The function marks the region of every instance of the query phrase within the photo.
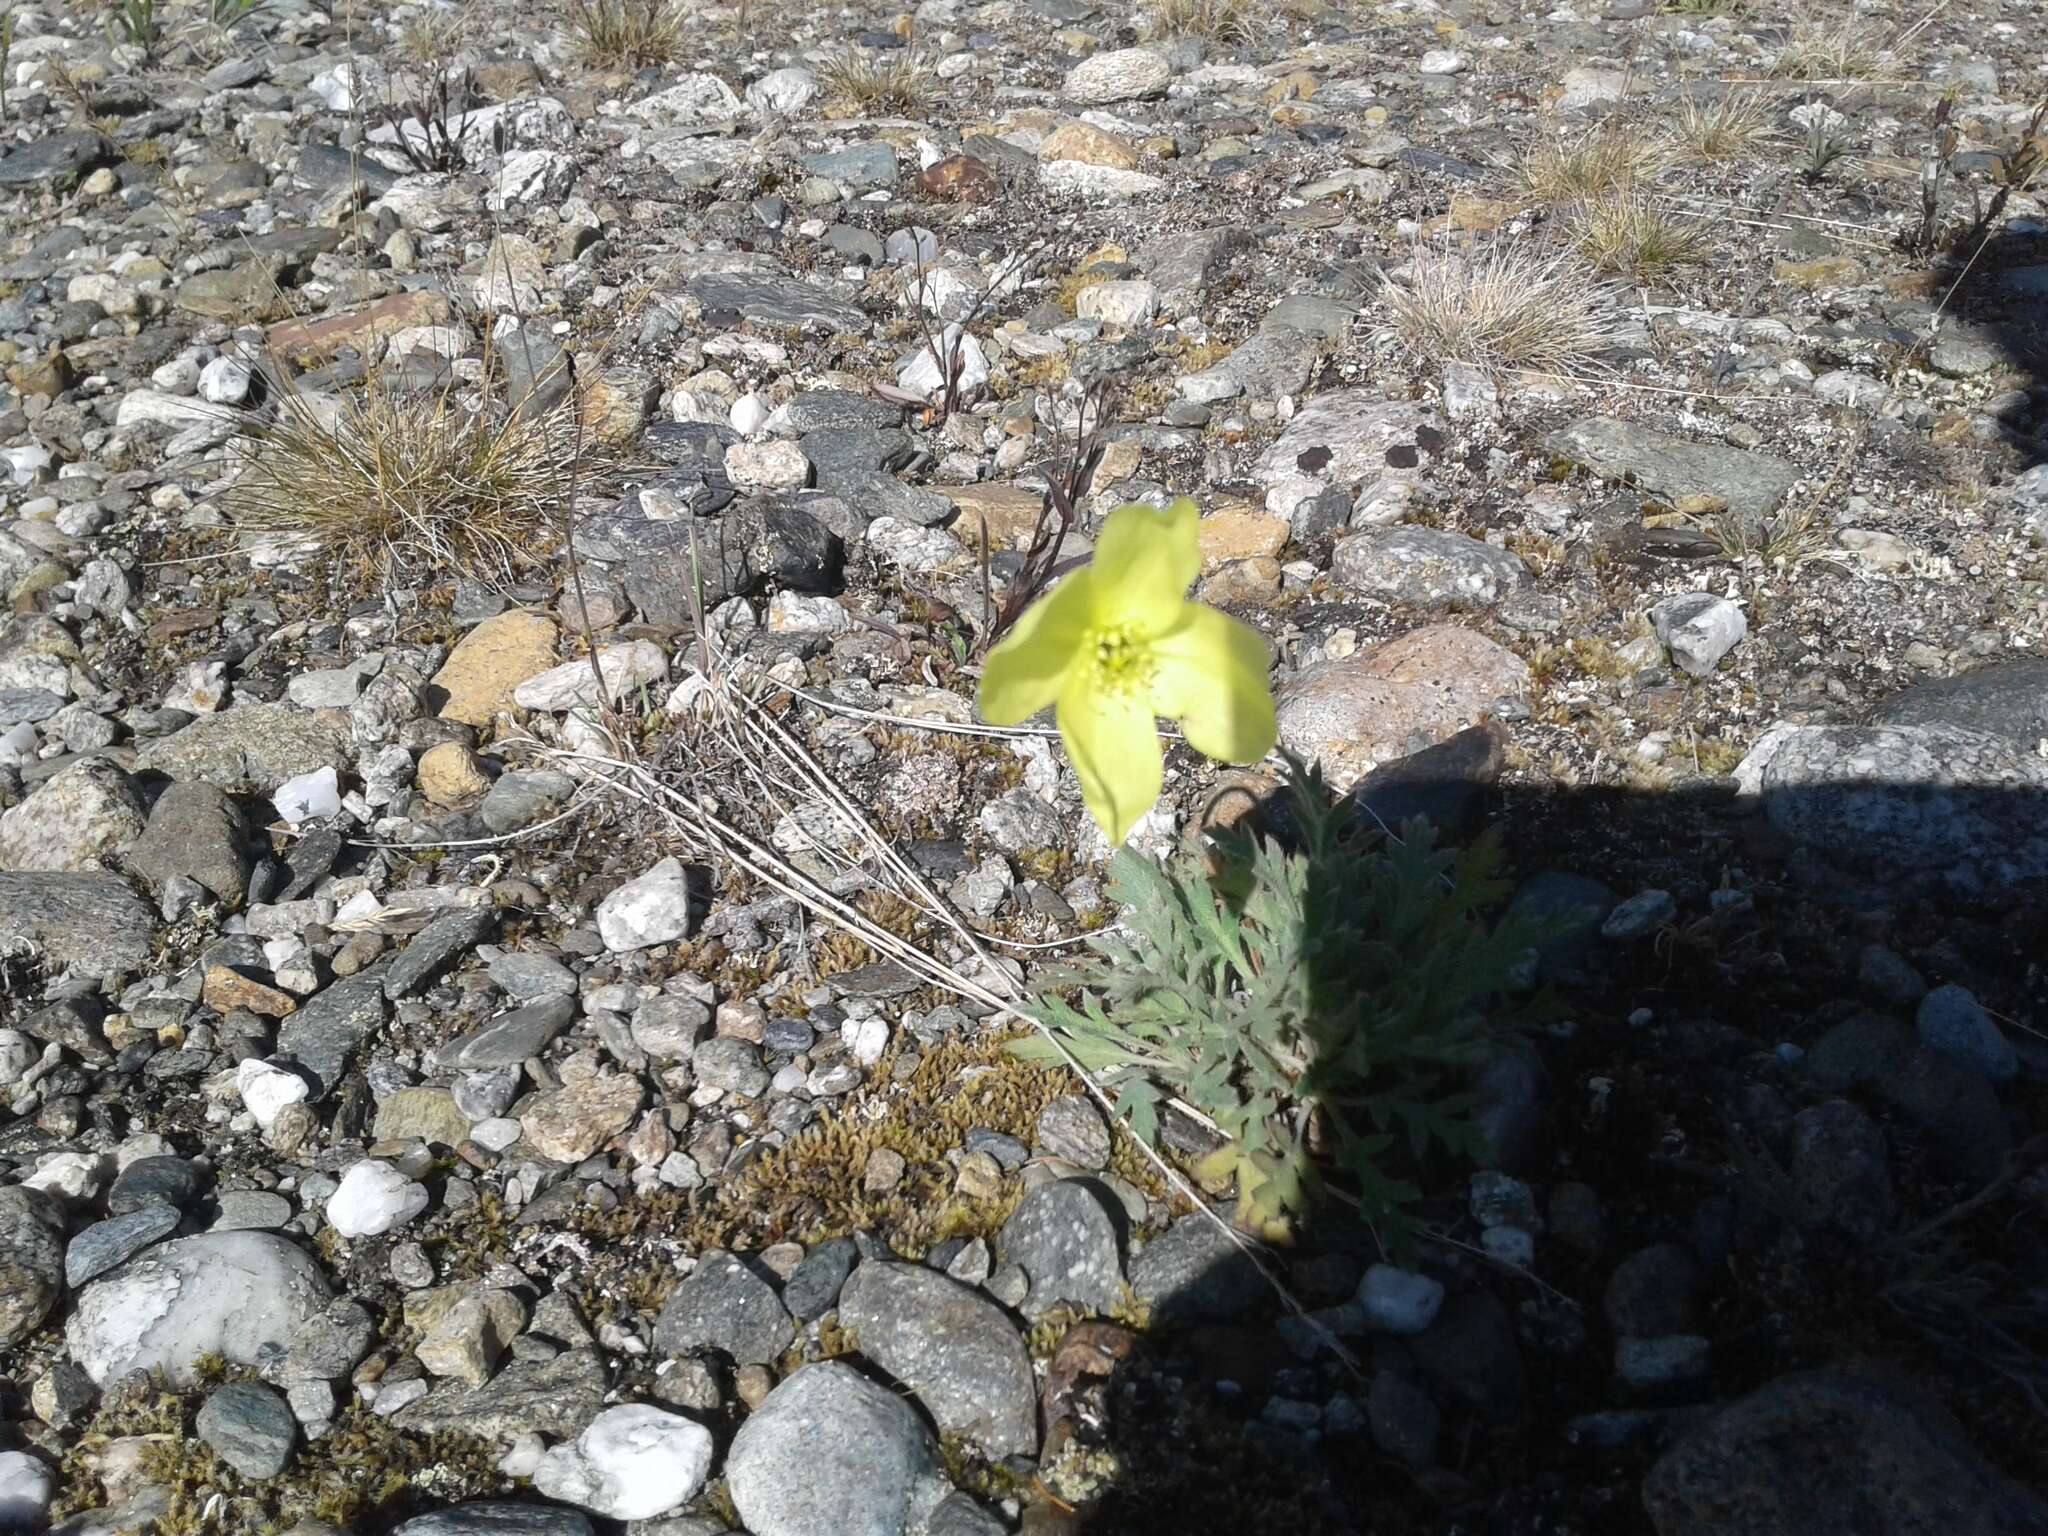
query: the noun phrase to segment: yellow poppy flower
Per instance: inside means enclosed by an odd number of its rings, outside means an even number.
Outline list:
[[[1165,508],[1136,504],[1119,507],[1105,520],[1091,565],[1072,572],[1028,611],[987,657],[977,699],[983,716],[995,725],[1017,725],[1049,704],[1057,704],[1057,724],[1082,786],[1085,804],[1113,845],[1120,845],[1161,794],[1164,764],[1156,717],[1175,719],[1189,744],[1209,757],[1237,764],[1258,762],[1273,748],[1277,735],[1274,703],[1267,682],[1269,655],[1263,639],[1246,625],[1185,595],[1200,566],[1195,502],[1182,497]]]

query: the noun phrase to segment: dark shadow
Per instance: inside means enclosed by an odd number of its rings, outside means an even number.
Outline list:
[[[2048,707],[2048,663],[2016,662],[1913,692],[1874,724],[1792,736],[1738,784],[1706,775],[1662,793],[1500,785],[1502,734],[1483,726],[1368,778],[1347,799],[1361,837],[1414,834],[1422,817],[1452,846],[1498,837],[1515,909],[1548,914],[1537,982],[1555,995],[1550,1020],[1472,1075],[1483,1136],[1479,1164],[1522,1180],[1537,1229],[1530,1271],[1490,1242],[1470,1200],[1472,1164],[1392,1150],[1393,1170],[1422,1186],[1411,1265],[1443,1283],[1447,1298],[1430,1327],[1410,1338],[1366,1327],[1354,1299],[1366,1267],[1395,1258],[1368,1223],[1332,1198],[1267,1260],[1356,1362],[1345,1362],[1228,1256],[1184,1283],[1112,1369],[1068,1394],[1064,1434],[1101,1451],[1114,1476],[1074,1510],[1041,1507],[1023,1528],[1036,1534],[1230,1531],[1636,1535],[1657,1529],[1641,1489],[1652,1467],[1723,1404],[1802,1369],[1903,1373],[2007,1478],[2048,1488],[2048,1180],[2048,1042],[2040,961],[2048,935],[2048,775],[2011,757],[2037,722],[1984,708],[1994,684],[2030,685],[2037,708]],[[1848,766],[1909,728],[1935,753],[1965,742],[1943,773],[1911,783],[1865,782]],[[1928,1015],[1971,1006],[1943,987],[1967,991],[2014,1053],[2016,1074],[1972,1058]],[[1284,790],[1229,819],[1286,842],[1292,818]],[[1800,1476],[1802,1427],[1757,1482]],[[1820,747],[1833,743],[1844,767],[1829,775]]]
[[[1980,189],[1978,216],[1987,220],[1985,229],[1971,229],[1932,263],[1927,300],[1941,306],[1942,319],[1929,359],[1944,372],[1987,362],[2017,372],[2019,389],[2031,397],[2031,404],[2016,403],[1992,409],[2000,426],[1999,443],[2017,455],[2022,471],[2048,460],[2048,434],[2041,427],[2043,401],[2048,399],[2048,229],[2035,220],[2016,220],[2004,214],[1995,189]]]

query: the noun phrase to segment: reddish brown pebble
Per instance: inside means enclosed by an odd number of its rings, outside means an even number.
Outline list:
[[[983,202],[993,200],[999,190],[996,178],[987,165],[971,156],[956,154],[934,163],[917,177],[917,187],[924,195],[941,200],[963,202]]]

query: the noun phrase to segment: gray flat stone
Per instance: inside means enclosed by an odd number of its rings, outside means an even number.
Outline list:
[[[108,154],[106,141],[95,131],[71,131],[51,135],[15,149],[0,158],[0,187],[51,185],[77,175]]]
[[[531,1432],[563,1440],[578,1434],[601,1409],[607,1381],[603,1364],[594,1350],[568,1350],[548,1361],[514,1361],[482,1387],[471,1388],[455,1381],[446,1382],[425,1397],[399,1410],[391,1419],[396,1428],[419,1433],[459,1430],[476,1436],[509,1438]]]
[[[87,975],[108,978],[131,973],[148,965],[156,914],[118,875],[89,872],[0,872],[0,949],[39,955],[54,971],[72,967]]]
[[[468,1071],[517,1066],[538,1053],[577,1017],[578,1003],[572,996],[556,995],[509,1011],[457,1040],[440,1047],[433,1055],[438,1068]]]
[[[1972,898],[2048,881],[2048,767],[2032,749],[1994,735],[1953,726],[1813,726],[1780,723],[1763,733],[1734,773],[1742,794],[1759,798],[1771,825],[1797,847],[1792,870],[1802,881],[1851,901],[1894,900],[1907,889]]]
[[[1606,479],[1626,481],[1666,499],[1695,495],[1719,496],[1746,529],[1759,530],[1800,475],[1795,465],[1772,456],[1722,444],[1697,442],[1616,418],[1594,418],[1578,422],[1545,439],[1545,449],[1582,465]]]
[[[793,1322],[773,1287],[730,1254],[714,1250],[705,1254],[694,1271],[673,1289],[657,1318],[653,1337],[656,1349],[675,1356],[707,1348],[719,1350],[741,1364],[766,1364],[777,1358],[795,1337]]]
[[[1154,1326],[1176,1327],[1196,1323],[1234,1320],[1257,1306],[1270,1292],[1254,1261],[1212,1217],[1197,1212],[1183,1217],[1141,1249],[1130,1262],[1130,1282],[1133,1293],[1148,1305]]]
[[[137,1253],[169,1235],[178,1226],[182,1213],[174,1206],[161,1202],[152,1202],[135,1211],[92,1224],[72,1237],[65,1250],[65,1281],[73,1290],[118,1266]]]
[[[1097,1182],[1071,1178],[1045,1184],[1027,1194],[1004,1225],[997,1244],[999,1260],[1020,1266],[1030,1283],[1021,1311],[1034,1320],[1063,1302],[1105,1312],[1120,1301],[1124,1284],[1115,1198]]]
[[[355,976],[333,983],[284,1020],[277,1036],[277,1056],[303,1070],[314,1082],[316,1100],[332,1092],[346,1071],[351,1058],[369,1036],[384,1025],[389,1013],[384,987],[385,961]]]
[[[729,1492],[746,1529],[755,1536],[900,1536],[923,1527],[928,1515],[952,1490],[941,1467],[937,1443],[909,1403],[844,1363],[825,1361],[803,1367],[781,1382],[741,1427],[732,1444],[725,1468]]]
[[[503,1501],[475,1501],[415,1517],[398,1527],[393,1536],[592,1536],[594,1528],[586,1514],[569,1508]]]
[[[259,1382],[230,1382],[211,1394],[196,1416],[195,1427],[201,1439],[242,1476],[257,1482],[279,1476],[289,1464],[296,1441],[297,1425],[291,1409],[281,1394]]]
[[[964,1435],[992,1457],[1033,1454],[1038,1448],[1037,1395],[1030,1360],[1017,1329],[998,1306],[982,1294],[923,1266],[869,1261],[854,1270],[839,1299],[839,1320],[858,1339],[860,1352],[910,1388],[943,1433]]]
[[[1948,726],[1986,733],[2029,751],[2048,735],[2048,657],[2028,656],[1989,664],[1958,675],[1920,682],[1879,703],[1871,712],[1872,724],[1913,727]]]
[[[159,773],[176,780],[199,779],[232,793],[268,794],[288,779],[329,766],[341,771],[353,766],[354,746],[348,715],[338,710],[309,711],[284,703],[242,705],[197,719],[173,734],[147,742],[137,756],[137,771]]]
[[[685,295],[701,304],[707,314],[726,312],[757,324],[819,331],[865,333],[870,323],[863,312],[821,288],[794,277],[770,274],[708,273],[691,278],[684,286]]]

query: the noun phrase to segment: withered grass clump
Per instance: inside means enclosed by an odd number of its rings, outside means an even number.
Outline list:
[[[1796,26],[1770,72],[1778,77],[1818,83],[1843,83],[1868,81],[1896,73],[1902,62],[1896,53],[1879,38],[1873,22],[1846,17],[1807,21]]]
[[[1708,102],[1689,93],[1681,97],[1673,138],[1674,148],[1692,160],[1711,163],[1737,159],[1763,144],[1772,133],[1771,103],[1760,91],[1730,91]]]
[[[1150,14],[1160,34],[1178,37],[1200,37],[1223,43],[1247,43],[1255,37],[1257,29],[1251,5],[1245,0],[1153,0]]]
[[[460,573],[484,581],[506,582],[547,556],[576,448],[574,426],[567,411],[497,414],[488,404],[473,408],[448,387],[421,397],[374,388],[333,401],[285,391],[273,421],[248,432],[245,469],[227,496],[227,507],[239,529],[277,539],[306,541],[364,583],[393,576]]]
[[[1670,163],[1671,147],[1661,139],[1611,124],[1575,138],[1541,138],[1522,152],[1513,169],[1524,194],[1535,203],[1555,203],[1578,201],[1622,190],[1655,176]]]
[[[825,100],[871,115],[893,112],[908,115],[922,110],[929,84],[922,63],[906,50],[875,51],[852,49],[835,56],[817,68],[817,77]]]
[[[1434,363],[1458,361],[1489,368],[1521,368],[1570,374],[1619,343],[1620,326],[1612,295],[1583,267],[1562,254],[1496,243],[1477,255],[1417,250],[1405,285],[1387,278],[1382,289],[1397,335],[1417,358]]]
[[[1580,248],[1600,271],[1635,277],[1653,276],[1676,267],[1703,261],[1709,246],[1698,221],[1661,210],[1646,193],[1632,188],[1607,194],[1579,204],[1573,219],[1574,236]]]
[[[686,17],[682,6],[674,0],[570,0],[566,19],[580,55],[591,65],[635,69],[672,62],[682,52]]]

